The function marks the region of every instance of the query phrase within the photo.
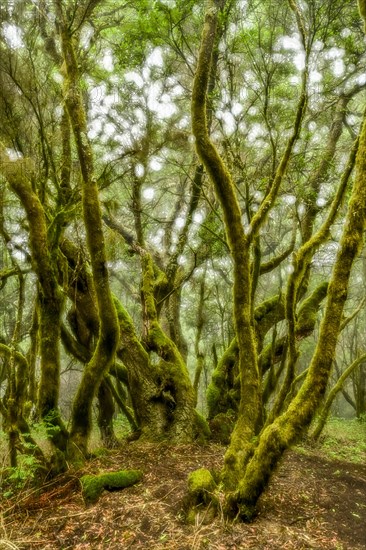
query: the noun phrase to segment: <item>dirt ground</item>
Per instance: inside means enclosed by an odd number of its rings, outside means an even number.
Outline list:
[[[107,456],[91,461],[85,470],[74,475],[68,474],[44,487],[42,494],[20,495],[15,502],[2,502],[2,522],[0,526],[0,549],[13,548],[28,550],[76,550],[143,549],[196,550],[200,549],[233,550],[245,549],[270,550],[309,549],[366,550],[366,465],[326,460],[319,456],[290,451],[285,456],[267,491],[260,500],[258,516],[252,524],[229,524],[219,515],[212,523],[205,523],[205,518],[198,516],[195,525],[184,524],[182,517],[182,502],[186,492],[187,474],[199,467],[221,468],[224,448],[217,445],[173,447],[134,442]],[[117,492],[104,492],[96,506],[85,507],[81,495],[79,478],[82,474],[129,468],[144,470],[144,478],[140,484]]]

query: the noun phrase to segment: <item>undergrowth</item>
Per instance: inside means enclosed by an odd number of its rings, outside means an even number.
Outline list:
[[[307,445],[303,443],[295,447],[297,451],[307,454],[318,453],[325,457],[325,458],[363,464],[366,462],[366,419],[359,420],[357,419],[348,420],[334,417],[329,419],[322,433],[318,443],[314,444],[310,440]]]
[[[366,463],[366,424],[365,420],[361,421],[356,419],[350,420],[346,420],[338,418],[332,418],[327,424],[324,430],[324,436],[322,442],[322,451],[331,458],[343,460],[356,463]]]

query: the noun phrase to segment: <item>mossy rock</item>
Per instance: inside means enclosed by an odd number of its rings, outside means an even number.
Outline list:
[[[141,480],[143,473],[138,470],[123,470],[121,471],[104,473],[97,475],[86,475],[80,478],[82,489],[82,494],[85,504],[93,504],[97,502],[101,494],[104,490],[113,491],[120,490],[135,484]]]
[[[214,480],[210,471],[204,468],[202,468],[192,472],[188,478],[188,486],[189,494],[199,503],[208,503],[207,495],[215,490],[216,484]]]
[[[188,478],[188,494],[185,501],[186,517],[188,523],[194,523],[198,513],[202,516],[201,522],[207,523],[211,521],[215,515],[218,507],[218,499],[216,495],[217,484],[216,483],[213,476],[209,470],[202,468],[192,472]]]

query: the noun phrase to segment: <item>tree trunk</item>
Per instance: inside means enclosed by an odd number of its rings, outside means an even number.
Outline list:
[[[40,341],[39,346],[41,358],[41,378],[39,383],[37,408],[41,417],[49,428],[48,435],[57,448],[64,452],[66,448],[68,434],[61,420],[58,408],[60,365],[60,337],[61,315],[63,304],[63,299],[58,286],[56,261],[51,252],[53,243],[49,243],[48,230],[45,211],[37,195],[33,189],[32,184],[35,177],[35,172],[32,161],[28,159],[12,161],[8,158],[5,148],[1,145],[0,150],[1,168],[11,187],[20,199],[25,210],[29,225],[30,245],[33,265],[38,278],[39,286],[39,333]]]
[[[107,448],[112,448],[117,446],[118,442],[114,432],[113,421],[115,410],[113,396],[107,381],[103,379],[99,387],[97,396],[98,398],[98,424],[103,445]]]
[[[298,137],[307,102],[307,68],[303,73],[302,88],[292,132],[268,192],[245,232],[241,223],[241,214],[231,177],[207,133],[206,114],[206,102],[207,80],[215,34],[219,7],[226,3],[210,1],[207,9],[192,95],[192,124],[197,151],[213,183],[224,213],[224,220],[230,249],[234,264],[234,312],[236,333],[239,351],[239,370],[241,382],[241,398],[237,421],[225,459],[225,465],[221,476],[226,496],[225,508],[228,515],[248,520],[253,517],[257,501],[284,452],[303,432],[310,422],[326,390],[341,323],[351,269],[363,242],[366,217],[366,121],[363,122],[356,162],[356,176],[340,246],[328,290],[328,297],[317,346],[304,383],[286,410],[261,432],[258,439],[254,439],[260,416],[260,400],[259,379],[252,317],[250,260],[249,255],[250,246],[274,201],[286,170],[293,147]],[[297,350],[295,346],[295,305],[307,263],[307,258],[315,244],[327,234],[329,227],[326,222],[312,245],[307,246],[294,267],[295,274],[290,280],[293,286],[287,287],[286,314],[289,330],[289,360],[292,373],[297,357]],[[301,16],[294,1],[288,2],[295,14],[307,60],[306,37]],[[326,221],[334,220],[335,206]],[[345,175],[342,184],[347,180]]]
[[[73,446],[68,449],[72,457],[75,452],[76,459],[86,454],[88,441],[92,423],[91,414],[93,401],[103,376],[108,370],[114,360],[115,353],[118,341],[118,325],[117,316],[110,290],[104,239],[98,189],[94,173],[93,160],[93,153],[88,136],[86,117],[81,94],[79,72],[73,41],[75,40],[71,21],[67,19],[61,0],[54,1],[59,27],[65,71],[64,88],[64,98],[75,140],[82,176],[82,194],[83,216],[85,227],[87,244],[91,262],[94,288],[97,301],[100,324],[98,337],[94,352],[89,362],[84,369],[82,379],[77,391],[73,405],[71,425],[71,442]]]

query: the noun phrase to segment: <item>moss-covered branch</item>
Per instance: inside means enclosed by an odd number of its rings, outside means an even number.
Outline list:
[[[297,315],[297,320],[295,328],[295,335],[296,341],[303,339],[310,335],[314,329],[320,305],[326,296],[328,287],[328,283],[324,282],[314,289],[308,298],[304,299],[300,304]],[[271,357],[276,362],[278,362],[282,356],[284,346],[287,341],[287,335],[276,340],[275,349],[272,349],[272,344],[270,344],[264,348],[260,355],[260,362],[262,374],[265,374],[271,365]]]
[[[293,256],[293,270],[289,278],[286,291],[286,318],[288,326],[288,344],[289,354],[286,379],[287,393],[292,383],[295,373],[295,367],[298,357],[298,351],[296,341],[296,306],[303,288],[304,280],[312,258],[319,246],[326,241],[329,235],[330,228],[336,217],[346,191],[347,185],[355,163],[356,155],[358,148],[358,140],[356,140],[353,146],[345,169],[327,217],[317,232],[307,241],[306,241]]]
[[[259,270],[259,274],[262,275],[270,272],[283,263],[286,258],[293,252],[295,246],[296,240],[296,230],[294,230],[291,241],[287,249],[285,249],[282,253],[277,256],[266,262],[261,263]]]
[[[320,413],[318,421],[315,428],[311,434],[311,437],[316,440],[320,437],[322,431],[325,425],[333,402],[338,393],[341,391],[344,384],[347,379],[354,371],[358,366],[365,362],[366,358],[366,354],[363,354],[354,361],[347,367],[340,377],[336,383],[329,392],[325,402]]]
[[[245,518],[251,517],[257,500],[284,451],[300,436],[310,423],[324,395],[328,383],[342,320],[344,305],[346,301],[348,284],[353,264],[362,246],[366,220],[366,117],[364,114],[356,163],[356,174],[339,249],[334,266],[328,290],[326,306],[317,344],[305,381],[295,398],[291,402],[286,412],[280,416],[264,430],[260,437],[258,445],[236,492],[229,500],[229,508]]]
[[[82,489],[82,494],[85,504],[88,505],[95,504],[104,490],[111,491],[121,490],[122,489],[133,485],[137,483],[141,480],[143,475],[141,471],[137,470],[124,470],[116,472],[109,472],[96,475],[86,475],[80,478]]]

